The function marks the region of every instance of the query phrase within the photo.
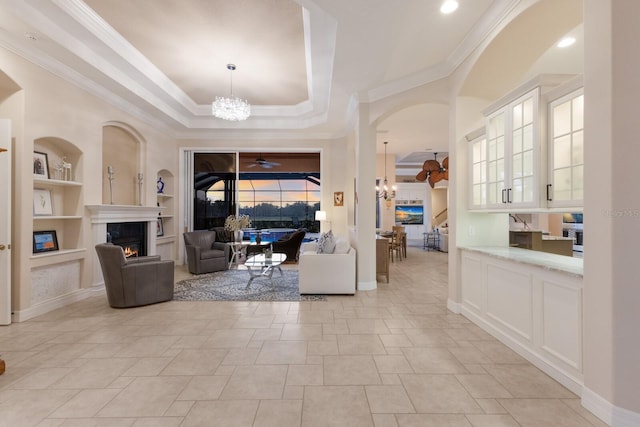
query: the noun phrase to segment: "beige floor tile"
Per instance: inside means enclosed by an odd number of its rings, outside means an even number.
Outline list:
[[[295,386],[316,385],[323,385],[323,365],[290,365],[288,369],[286,384]]]
[[[322,325],[318,324],[307,324],[303,325],[297,324],[285,324],[283,328],[280,340],[292,340],[296,341],[303,340],[321,340],[323,335],[322,330]]]
[[[238,319],[234,324],[232,328],[252,329],[265,328],[270,328],[274,320],[275,316],[273,315],[259,315],[257,316],[243,316]]]
[[[413,343],[409,340],[407,336],[403,334],[392,334],[388,335],[378,335],[387,350],[391,347],[412,347]]]
[[[416,329],[405,329],[404,332],[411,342],[416,347],[453,347],[456,345],[454,340],[449,337],[446,333],[439,329],[429,329],[420,328]]]
[[[373,426],[373,420],[369,408],[364,388],[357,386],[305,386],[302,416],[302,427],[336,426],[342,425],[352,427],[368,427]]]
[[[133,426],[136,421],[136,418],[107,418],[103,419],[89,418],[81,418],[77,419],[65,419],[58,427],[129,427]]]
[[[121,391],[114,389],[86,389],[81,391],[70,400],[60,407],[48,417],[53,418],[80,418],[93,417],[109,402]]]
[[[499,403],[506,408],[510,415],[523,427],[581,427],[592,426],[587,420],[571,409],[561,401],[556,399],[498,399]]]
[[[238,366],[229,380],[220,397],[221,400],[264,399],[281,399],[285,383],[287,371],[287,366],[283,365],[257,365],[255,366]]]
[[[403,386],[385,385],[378,386],[365,386],[365,390],[369,403],[370,408],[372,413],[414,413],[416,412]]]
[[[375,427],[398,427],[397,423],[396,418],[393,414],[372,414],[373,419]]]
[[[255,417],[259,402],[258,400],[235,400],[233,401],[200,401],[195,403],[189,414],[185,417],[181,427],[198,427],[215,425],[217,427],[251,427]]]
[[[200,400],[217,400],[220,396],[230,377],[222,376],[193,376],[177,398],[177,400],[195,401]]]
[[[283,397],[283,399],[288,400],[302,400],[304,396],[304,386],[291,386],[287,385],[284,390]]]
[[[227,350],[211,349],[183,349],[166,367],[160,375],[213,375],[220,364],[226,355]]]
[[[485,414],[506,414],[507,412],[505,408],[495,399],[490,399],[476,398],[476,402],[480,405],[483,410]]]
[[[467,419],[469,420],[473,427],[520,427],[520,425],[512,416],[508,415],[467,415]]]
[[[386,325],[385,320],[369,319],[359,319],[347,319],[347,323],[349,330],[351,334],[390,334],[389,328]]]
[[[105,388],[132,366],[136,362],[136,358],[111,358],[107,359],[87,359],[85,364],[71,372],[52,385],[51,388],[71,388],[75,389],[88,388]]]
[[[251,340],[257,340],[266,341],[279,340],[281,336],[282,330],[282,324],[276,328],[272,327],[267,329],[256,329],[254,334]]]
[[[577,398],[574,394],[532,365],[520,365],[488,365],[484,368],[515,397],[524,398]]]
[[[607,424],[602,421],[582,406],[580,399],[561,399],[562,402],[591,423],[595,427],[607,427]]]
[[[298,323],[303,324],[320,324],[327,323],[331,324],[334,323],[334,318],[333,311],[304,311],[299,313]]]
[[[450,375],[413,375],[403,374],[399,376],[417,412],[424,413],[483,413],[483,411],[455,377]]]
[[[23,377],[23,378],[8,385],[8,388],[15,389],[45,389],[66,375],[73,371],[73,368],[41,368],[36,370],[32,373]]]
[[[398,374],[403,373],[412,373],[414,372],[411,366],[407,360],[404,355],[375,355],[374,360],[379,373],[394,373]]]
[[[273,427],[298,426],[301,424],[302,410],[302,400],[262,400],[259,405],[255,419],[252,427]]]
[[[382,384],[374,361],[372,356],[324,356],[324,385],[363,385]]]
[[[164,413],[164,417],[182,417],[186,416],[195,402],[191,400],[190,401],[184,400],[175,400]]]
[[[526,360],[505,345],[493,339],[486,341],[472,341],[473,345],[477,348],[490,359],[492,363],[499,364],[529,364]]]
[[[328,324],[326,323],[322,325],[323,330],[323,334],[327,335],[331,334],[332,335],[344,335],[350,333],[349,328],[344,320],[341,320],[345,323],[340,323]]]
[[[137,357],[161,357],[165,351],[169,349],[180,337],[175,336],[148,336],[144,337],[139,337],[129,345],[125,346],[113,356],[126,358]]]
[[[309,341],[307,348],[308,355],[318,355],[322,356],[327,355],[339,355],[337,340],[338,339],[330,341]]]
[[[472,427],[472,426],[464,415],[457,415],[445,414],[441,415],[427,414],[399,414],[395,416],[397,417],[399,427],[445,427],[443,426],[452,427]]]
[[[189,377],[173,376],[162,376],[160,377],[138,377],[128,386],[123,390],[96,415],[99,417],[131,417],[154,416],[162,416],[184,388],[189,381]]]
[[[162,371],[173,359],[168,357],[158,357],[156,358],[138,358],[134,365],[132,366],[123,373],[122,376],[155,376],[159,375]]]
[[[414,348],[403,348],[403,353],[413,369],[417,373],[434,373],[445,374],[468,373],[463,365],[445,348]]]
[[[506,389],[490,375],[478,375],[474,374],[466,375],[463,374],[455,376],[470,394],[475,398],[509,398],[513,397],[510,392]]]
[[[6,390],[0,393],[0,425],[9,427],[18,426],[32,426],[37,424],[41,421],[57,408],[65,403],[78,393],[78,390]]]
[[[269,365],[284,364],[302,364],[306,363],[307,353],[307,343],[303,341],[269,341],[264,343],[259,353],[255,363],[259,365],[262,364]]]
[[[377,335],[365,334],[367,335],[338,335],[338,348],[341,355],[363,355],[386,354],[385,348]]]
[[[254,329],[222,329],[214,331],[212,335],[206,340],[203,347],[210,348],[220,348],[224,349],[237,348],[245,348],[254,334]]]
[[[228,351],[225,357],[221,363],[221,365],[253,365],[255,362],[260,351],[260,348],[245,348],[241,349],[232,349]]]
[[[455,357],[461,364],[491,364],[492,362],[489,358],[482,353],[478,351],[476,347],[449,347],[448,349]]]
[[[184,419],[183,417],[150,417],[152,418],[139,419],[135,421],[132,425],[132,427],[179,427]]]

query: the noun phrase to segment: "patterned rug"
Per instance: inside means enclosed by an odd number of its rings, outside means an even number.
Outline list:
[[[254,279],[249,288],[246,287],[250,276],[246,270],[230,270],[205,274],[189,279],[182,280],[176,283],[174,291],[174,300],[183,301],[210,301],[214,300],[225,301],[324,301],[328,298],[324,295],[300,295],[298,285],[298,270],[282,269],[282,277],[279,271],[273,272],[273,288],[268,277],[261,277]]]

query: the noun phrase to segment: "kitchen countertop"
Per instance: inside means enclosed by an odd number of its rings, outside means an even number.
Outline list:
[[[556,271],[570,274],[582,278],[583,276],[583,259],[559,255],[543,252],[513,247],[495,247],[474,246],[470,247],[459,247],[460,249],[488,255],[493,257],[536,266],[552,271]]]

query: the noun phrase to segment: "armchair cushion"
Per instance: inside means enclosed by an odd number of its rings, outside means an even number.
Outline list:
[[[95,245],[96,250],[103,274],[109,305],[115,308],[136,307],[170,300],[173,298],[174,284],[174,262],[170,260],[162,261],[159,256],[141,257],[126,259],[122,247],[108,243]]]

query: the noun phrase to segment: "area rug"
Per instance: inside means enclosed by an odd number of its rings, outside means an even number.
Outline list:
[[[282,269],[282,277],[279,271],[273,272],[273,287],[268,277],[255,278],[248,288],[249,274],[246,270],[230,270],[200,275],[196,277],[177,282],[174,289],[174,300],[183,301],[211,301],[215,300],[222,301],[324,301],[328,298],[324,295],[300,295],[298,285],[298,270]]]

